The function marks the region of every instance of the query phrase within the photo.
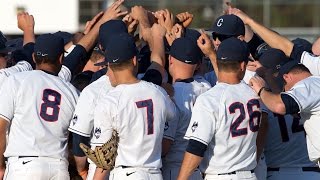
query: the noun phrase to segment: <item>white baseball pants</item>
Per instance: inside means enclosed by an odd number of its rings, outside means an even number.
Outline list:
[[[4,180],[42,180],[46,179],[55,180],[69,180],[70,178],[68,170],[68,161],[60,159],[45,157],[9,157],[4,177]]]

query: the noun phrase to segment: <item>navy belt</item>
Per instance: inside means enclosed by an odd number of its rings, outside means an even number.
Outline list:
[[[40,157],[38,156],[18,156],[18,158],[23,158],[36,157]]]
[[[302,171],[309,171],[316,172],[320,172],[320,171],[319,167],[302,167],[302,169],[301,167]],[[267,170],[268,171],[280,171],[280,168],[272,168],[268,167]]]
[[[225,173],[217,174],[220,175],[231,175],[236,174],[237,171],[232,171],[234,172]],[[254,170],[250,170],[251,173],[254,173]]]

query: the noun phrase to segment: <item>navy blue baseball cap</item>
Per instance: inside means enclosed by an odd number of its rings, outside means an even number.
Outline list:
[[[308,41],[304,39],[301,38],[297,38],[291,41],[295,44],[293,45],[296,45],[301,48],[305,51],[310,52],[312,52],[312,44]]]
[[[197,45],[198,44],[189,38],[183,37],[175,40],[174,40],[170,50],[170,52],[169,54],[176,59],[187,64],[196,64],[202,60],[203,55],[200,49]]]
[[[10,52],[14,50],[15,49],[11,47],[6,45],[7,40],[6,38],[0,30],[0,53],[6,53]]]
[[[193,29],[187,28],[185,28],[184,37],[187,37],[196,42],[197,42],[198,39],[201,35],[198,31]]]
[[[279,77],[282,78],[283,78],[283,75],[289,73],[294,67],[298,65],[302,65],[301,63],[295,60],[292,60],[288,62],[281,66],[281,67],[279,71]]]
[[[52,34],[43,34],[36,38],[34,49],[35,56],[46,57],[46,56],[52,59],[56,59],[60,57],[59,56],[65,52],[64,47],[64,42],[62,38],[54,35]]]
[[[65,45],[72,40],[73,35],[71,33],[63,31],[57,31],[59,32],[55,32],[54,35],[60,37],[64,40],[64,43]]]
[[[242,41],[235,37],[231,37],[221,42],[221,43],[218,48],[217,53],[217,60],[228,61],[248,61],[249,55],[249,50],[247,45],[248,44],[243,41]]]
[[[279,71],[282,65],[283,65],[290,61],[290,60],[284,53],[284,52],[278,49],[272,48],[271,48],[267,50],[260,56],[259,61],[265,68],[270,69],[271,69],[273,73]]]
[[[114,34],[127,33],[129,33],[128,32],[127,28],[125,24],[122,20],[109,20],[100,26],[99,33],[99,38],[98,36],[99,42],[104,49],[106,49],[106,47],[111,38]]]
[[[223,35],[234,36],[245,35],[245,27],[243,22],[240,18],[235,15],[223,15],[216,19],[216,20],[212,26],[212,28],[208,30],[214,31],[212,32],[214,33]]]
[[[123,33],[119,34],[115,34],[109,38],[111,43],[107,43],[105,55],[105,59],[103,62],[95,64],[97,66],[107,65],[108,63],[113,64],[120,63],[127,60],[131,59],[138,54],[138,50],[135,44],[135,42],[134,37],[130,35],[127,33]]]

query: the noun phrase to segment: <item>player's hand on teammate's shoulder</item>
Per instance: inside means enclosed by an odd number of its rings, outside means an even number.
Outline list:
[[[215,54],[214,46],[213,45],[212,41],[211,41],[209,36],[202,30],[201,31],[201,36],[198,38],[197,43],[198,46],[205,55],[208,56],[212,54]]]
[[[261,89],[262,88],[266,87],[266,83],[265,82],[261,77],[257,76],[254,76],[250,79],[249,84],[253,90],[254,90],[257,94]]]
[[[22,13],[18,13],[17,18],[18,24],[18,28],[22,30],[22,31],[26,31],[29,30],[33,31],[35,23],[33,15],[30,15],[26,12],[20,12]]]

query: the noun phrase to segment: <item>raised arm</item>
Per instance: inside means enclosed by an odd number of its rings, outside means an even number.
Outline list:
[[[260,36],[267,44],[273,48],[279,49],[283,51],[286,55],[286,56],[290,57],[291,53],[293,49],[293,45],[294,45],[290,40],[285,37],[280,35],[264,26],[257,22],[246,14],[240,10],[236,8],[229,7],[228,11],[230,15],[231,14],[237,15],[240,19],[241,18],[244,23],[250,26],[252,30]]]
[[[318,55],[316,56],[320,56],[320,37],[313,43],[312,50],[313,54]]]

